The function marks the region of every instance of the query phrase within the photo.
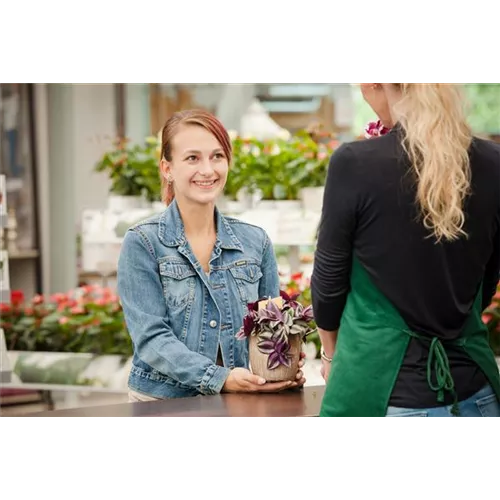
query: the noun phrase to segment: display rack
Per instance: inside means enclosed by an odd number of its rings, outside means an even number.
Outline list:
[[[5,234],[7,226],[7,207],[6,184],[5,175],[0,175],[0,304],[10,304],[10,293],[9,262]],[[11,382],[11,369],[6,346],[4,331],[0,327],[0,384]]]
[[[107,210],[85,210],[82,219],[82,272],[110,276],[116,272],[117,265],[124,233],[129,226],[153,214],[153,209],[135,209],[118,213]],[[301,270],[300,249],[304,247],[314,247],[321,213],[297,208],[285,211],[271,209],[257,209],[243,211],[237,214],[229,213],[246,222],[259,226],[266,230],[274,246],[287,247],[287,264],[288,272],[293,273]]]

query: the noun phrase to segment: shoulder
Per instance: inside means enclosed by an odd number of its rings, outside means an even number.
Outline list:
[[[145,219],[139,221],[133,224],[129,229],[133,231],[136,230],[140,231],[142,230],[147,231],[154,230],[158,227],[160,220],[162,214],[156,214]]]
[[[330,158],[328,170],[328,177],[330,181],[333,179],[337,182],[349,181],[357,175],[360,153],[359,142],[368,142],[368,140],[364,141],[345,142],[334,152]]]
[[[351,180],[357,182],[360,177],[364,179],[368,176],[378,175],[379,170],[394,166],[394,162],[399,163],[403,157],[403,150],[397,134],[391,131],[387,134],[382,136],[345,142],[334,152],[330,159],[328,174],[338,180],[348,181]]]
[[[478,158],[486,160],[491,162],[494,166],[494,168],[500,168],[500,144],[488,139],[478,138],[480,137],[474,137],[471,146],[472,154],[477,156]]]
[[[479,175],[489,182],[499,187],[500,187],[500,144],[490,140],[474,137],[471,146],[471,151],[470,158],[473,175]]]
[[[331,157],[344,158],[354,158],[371,156],[377,153],[386,153],[391,150],[391,146],[399,144],[397,133],[390,132],[380,136],[344,142],[335,152]]]
[[[130,226],[125,234],[122,244],[122,252],[130,252],[143,250],[147,250],[152,256],[155,256],[155,251],[154,242],[158,235],[158,227],[161,216],[161,214],[156,214],[152,216],[137,222]]]

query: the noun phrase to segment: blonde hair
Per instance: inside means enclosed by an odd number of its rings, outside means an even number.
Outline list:
[[[395,115],[403,130],[404,136],[403,144],[418,178],[417,198],[425,227],[432,231],[438,242],[443,240],[453,241],[467,235],[463,228],[465,222],[464,209],[465,198],[469,195],[471,179],[469,151],[472,140],[472,133],[467,123],[460,90],[457,85],[433,83],[424,84],[410,83],[395,84],[401,90],[402,98],[394,107]]]

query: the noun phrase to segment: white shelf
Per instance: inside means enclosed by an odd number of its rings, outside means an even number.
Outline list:
[[[9,383],[11,380],[11,367],[9,357],[7,354],[7,349],[5,341],[4,331],[0,327],[0,383],[3,384]],[[10,302],[10,296],[9,299]]]

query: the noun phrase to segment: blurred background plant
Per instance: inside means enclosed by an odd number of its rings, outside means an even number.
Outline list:
[[[324,186],[330,157],[338,146],[339,142],[333,133],[322,131],[319,124],[291,135],[286,131],[276,138],[261,140],[254,138],[243,138],[237,136],[233,138],[233,165],[230,171],[224,194],[231,199],[235,201],[239,191],[244,188],[248,193],[261,192],[263,200],[298,200],[301,188]]]
[[[93,285],[73,289],[66,293],[56,293],[47,298],[37,294],[31,301],[26,301],[22,291],[11,291],[11,304],[0,304],[0,327],[4,329],[8,350],[21,351],[62,352],[132,355],[132,344],[126,328],[123,312],[117,296],[111,289]]]
[[[157,137],[147,137],[143,144],[130,144],[128,139],[116,139],[113,143],[113,148],[105,152],[95,166],[95,171],[107,173],[111,181],[110,193],[122,196],[144,196],[149,202],[160,201],[161,197],[161,189],[159,173],[160,145]]]
[[[291,275],[289,279],[285,280],[282,280],[281,289],[289,295],[299,294],[297,300],[306,307],[312,304],[310,280],[302,271]],[[315,331],[307,336],[307,342],[313,343],[316,349],[315,355],[317,359],[320,357],[321,342],[317,331]],[[316,326],[313,319],[313,327],[316,328]]]

